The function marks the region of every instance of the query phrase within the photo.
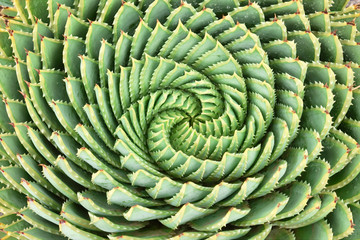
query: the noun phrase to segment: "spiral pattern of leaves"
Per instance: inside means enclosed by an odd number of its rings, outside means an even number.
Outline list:
[[[347,0],[260,0],[256,3],[246,0],[169,0],[16,0],[1,7],[0,30],[0,90],[4,100],[0,105],[0,172],[1,238],[14,239],[183,239],[356,239],[360,236],[360,91],[356,86],[360,85],[360,12],[357,6],[345,7]]]

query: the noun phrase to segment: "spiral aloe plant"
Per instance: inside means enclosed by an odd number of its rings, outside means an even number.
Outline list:
[[[360,11],[357,6],[345,7],[348,0],[259,0],[255,2],[244,0],[126,0],[2,0],[0,23],[0,89],[3,100],[0,104],[0,212],[0,238],[5,239],[155,239],[360,239],[360,88]]]

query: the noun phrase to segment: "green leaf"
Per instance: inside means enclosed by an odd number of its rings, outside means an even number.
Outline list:
[[[217,233],[208,238],[210,240],[221,239],[235,238],[239,238],[247,234],[250,230],[250,228],[238,228],[240,229],[230,230],[224,230]]]
[[[51,21],[53,25],[54,35],[55,37],[59,39],[63,39],[64,37],[65,28],[69,14],[67,13],[71,12],[71,9],[69,7],[62,5],[55,11]]]
[[[112,30],[110,26],[104,23],[102,23],[95,21],[91,21],[90,24],[89,29],[86,35],[86,39],[85,41],[86,47],[86,51],[90,58],[92,58],[96,60],[99,58],[99,52],[101,45],[101,40],[103,39],[107,41],[112,42],[113,35],[112,34]]]
[[[230,15],[234,20],[236,22],[240,22],[244,23],[247,27],[253,27],[258,24],[259,24],[265,20],[265,17],[263,12],[261,8],[258,4],[254,2],[246,6],[235,9],[231,12],[230,11]]]
[[[75,110],[81,120],[82,123],[86,124],[90,124],[89,120],[84,109],[83,110],[84,105],[88,103],[88,99],[86,93],[84,85],[82,80],[73,78],[65,78],[64,82],[65,82],[66,87],[66,91],[71,103]]]
[[[318,195],[315,195],[315,197],[310,199],[304,210],[302,211],[297,215],[289,219],[282,220],[274,222],[273,225],[285,228],[296,228],[307,225],[306,222],[314,216],[319,210],[321,205],[321,201]]]
[[[359,209],[359,204],[353,203],[355,204],[350,204],[348,205],[353,215],[354,221],[352,223],[352,228],[354,228],[354,232],[349,236],[348,235],[347,239],[357,239],[355,238],[359,236],[359,228],[354,225],[358,223]]]
[[[79,38],[74,36],[66,36],[64,39],[64,44],[63,57],[65,72],[66,72],[72,77],[81,77],[81,73],[80,68],[81,61],[79,57],[77,56],[84,54],[85,52],[85,42]]]
[[[304,61],[319,61],[320,55],[320,50],[321,50],[319,41],[313,33],[306,31],[295,31],[289,33],[288,38],[289,40],[293,40],[296,44],[297,50],[296,52],[300,59]]]
[[[129,2],[124,2],[126,3],[123,3],[119,11],[115,14],[114,25],[114,42],[117,42],[120,37],[122,31],[127,33],[132,36],[136,27],[139,23],[140,21],[140,17],[142,17],[142,14],[137,7],[133,4]]]
[[[274,72],[277,73],[288,74],[298,79],[303,83],[307,72],[307,63],[303,61],[301,61],[297,59],[288,58],[284,58],[282,59],[274,60],[270,61],[270,65]]]
[[[353,233],[354,229],[353,224],[353,216],[350,208],[341,201],[338,201],[336,206],[333,212],[330,213],[326,218],[328,221],[332,230],[333,234],[335,238],[343,238],[349,236]]]
[[[86,20],[86,19],[93,20],[95,19],[97,11],[97,6],[99,6],[99,0],[79,0],[78,3],[78,14],[81,19]]]
[[[90,104],[91,103],[95,103],[95,95],[94,88],[96,84],[100,84],[99,67],[99,62],[89,57],[81,55],[80,57],[81,61],[80,69],[81,73],[82,82],[83,82],[87,98]]]
[[[256,224],[262,224],[266,222],[271,221],[276,215],[279,212],[283,209],[288,202],[289,198],[282,194],[274,192],[265,196],[265,197],[252,200],[249,202],[250,212],[243,218],[233,223],[233,225],[238,226],[250,226]]]
[[[26,200],[25,195],[24,195],[17,191],[13,189],[9,188],[4,188],[0,189],[0,194],[1,198],[0,203],[7,208],[11,209],[15,211],[22,208],[26,206]]]
[[[325,108],[329,113],[332,108],[333,108],[334,104],[334,97],[333,93],[329,87],[328,86],[321,83],[313,83],[311,84],[307,84],[305,88],[304,102],[304,106],[308,108],[319,106]]]
[[[298,134],[294,141],[292,142],[291,146],[296,147],[303,148],[301,149],[306,149],[309,155],[308,156],[308,161],[311,161],[316,158],[320,152],[322,147],[320,136],[316,131],[311,130],[307,130],[301,129]]]
[[[72,14],[71,10],[67,9],[68,10],[67,19],[62,21],[61,24],[63,24],[63,22],[66,22],[66,25],[64,27],[64,35],[69,37],[70,36],[82,38],[84,40],[86,39],[86,35],[89,29],[89,24],[85,21],[79,18],[74,14]],[[60,25],[60,21],[59,19],[59,23]]]
[[[329,239],[333,237],[333,233],[331,227],[323,220],[321,220],[311,225],[306,226],[301,228],[295,229],[294,233],[296,238],[314,238],[312,237],[319,239]]]
[[[267,237],[267,239],[271,240],[282,239],[295,240],[295,236],[293,232],[289,230],[280,228],[273,228]]]
[[[170,30],[174,30],[176,27],[179,21],[183,22],[185,24],[196,12],[196,11],[192,5],[184,2],[185,3],[181,3],[179,7],[173,10],[168,17],[167,20],[166,24],[167,26]]]
[[[282,177],[286,171],[287,165],[286,161],[281,160],[275,162],[268,167],[266,171],[264,171],[264,177],[262,181],[256,190],[250,195],[248,199],[251,199],[260,197],[265,195],[271,192]]]
[[[296,215],[302,211],[305,207],[307,204],[310,197],[311,189],[311,188],[308,184],[301,182],[294,181],[287,189],[281,191],[285,194],[289,196],[289,200],[285,207],[282,211],[278,213],[274,220],[276,220],[288,218]]]
[[[346,0],[335,0],[330,9],[333,11],[336,10],[343,10],[348,3],[350,1]]]
[[[302,115],[301,122],[301,127],[308,129],[316,130],[319,134],[321,139],[323,139],[328,133],[331,127],[332,121],[331,117],[329,113],[326,109],[320,108],[309,108],[304,110]]]
[[[275,20],[277,21],[267,22],[263,22],[257,25],[253,28],[252,27],[252,32],[258,35],[261,41],[265,43],[268,42],[275,40],[284,40],[287,38],[287,34],[286,27],[283,21],[279,20]]]
[[[12,54],[13,49],[12,49],[10,36],[9,32],[3,29],[0,29],[0,40],[1,46],[0,44],[1,53],[5,55],[6,56],[11,56]]]
[[[213,209],[207,209],[199,208],[190,203],[186,203],[186,204],[182,206],[176,214],[171,217],[161,220],[159,220],[162,224],[169,228],[174,229],[175,229],[180,225],[184,224],[193,220],[201,218],[215,212],[217,210]]]
[[[104,39],[103,39],[101,43],[101,46],[99,52],[99,67],[100,79],[101,87],[107,87],[108,85],[108,79],[107,72],[109,68],[110,72],[114,70],[114,64],[115,50],[114,46],[113,46]]]
[[[39,53],[41,50],[41,42],[43,37],[53,38],[54,37],[54,33],[53,32],[46,23],[41,22],[43,21],[37,20],[35,23],[35,24],[34,28],[32,32],[34,45],[34,49],[36,53]],[[30,48],[29,50],[31,50]]]
[[[56,101],[64,101],[68,102],[70,100],[69,99],[66,93],[66,89],[65,84],[63,80],[65,76],[64,72],[53,70],[41,70],[39,74],[40,78],[40,86],[42,90],[46,100],[48,103],[55,100]]]
[[[213,9],[214,13],[219,16],[227,14],[229,12],[229,8],[232,9],[238,7],[238,2],[233,0],[223,0],[217,1],[211,0],[207,0],[203,2],[202,3],[199,7],[202,8],[204,7]]]
[[[284,22],[289,32],[294,31],[305,31],[308,29],[310,29],[310,24],[308,19],[305,14],[301,14],[296,13],[292,14],[289,14],[278,17],[280,19]]]
[[[22,220],[15,221],[15,222],[11,224],[6,226],[4,229],[4,231],[14,232],[23,230],[27,228],[31,227],[31,224],[27,223],[26,221],[21,219]],[[15,233],[16,234],[9,234],[10,239],[13,240],[18,239],[19,236]],[[16,237],[14,237],[10,236],[12,235]]]
[[[97,157],[88,149],[84,147],[78,149],[77,155],[80,159],[84,161],[94,168],[98,170],[103,170],[109,173],[113,177],[119,181],[122,182],[129,182],[129,180],[125,174],[124,170],[114,168],[106,162],[101,160]]]
[[[42,165],[42,170],[43,174],[50,183],[60,192],[65,196],[71,200],[77,202],[77,196],[76,192],[80,192],[83,188],[75,182],[59,171],[57,169],[50,166]]]
[[[21,93],[20,96],[18,90],[20,90],[18,82],[16,78],[17,78],[16,74],[16,70],[14,67],[1,65],[0,68],[0,76],[2,80],[0,82],[0,87],[2,94],[8,98],[13,99],[17,99],[21,100]]]
[[[46,0],[35,1],[37,2],[26,0],[26,8],[29,14],[30,20],[31,18],[32,23],[34,23],[36,22],[36,18],[41,20],[42,21],[48,23],[49,21],[49,17],[48,19],[49,13],[47,9],[48,5]]]
[[[170,216],[176,213],[177,209],[167,209],[163,206],[155,209],[156,208],[148,208],[140,205],[137,205],[130,207],[129,210],[124,213],[124,217],[129,221],[144,221],[156,219],[162,219]]]
[[[307,217],[304,218],[299,221],[299,217],[301,214],[295,217],[294,219],[298,220],[297,221],[292,227],[293,228],[305,227],[305,228],[321,220],[331,212],[333,211],[335,207],[338,200],[335,193],[329,192],[323,192],[319,194],[321,201],[321,206],[319,210],[319,205],[316,204],[318,209],[315,214],[311,214]],[[308,208],[304,208],[304,214],[307,210],[311,210]]]
[[[343,56],[342,45],[337,35],[334,35],[330,33],[318,33],[317,36],[319,40],[321,48],[320,55],[320,60],[325,61],[329,61],[337,63],[342,63],[343,61]]]
[[[40,51],[42,58],[44,66],[44,68],[49,69],[55,68],[61,70],[65,67],[63,67],[63,63],[59,60],[58,56],[62,54],[63,50],[63,41],[61,40],[54,39],[45,37],[41,37],[41,51]]]
[[[26,153],[26,149],[24,148],[19,140],[15,134],[2,134],[0,140],[2,146],[5,150],[7,154],[11,157],[10,162],[12,162],[18,165],[19,163],[18,158],[17,160],[16,154],[24,154]]]
[[[87,144],[89,146],[94,150],[94,152],[100,156],[110,164],[114,166],[119,167],[120,165],[118,162],[118,157],[116,153],[110,148],[109,149],[106,145],[97,134],[93,128],[80,124],[78,124],[75,128],[75,130],[79,135]]]
[[[48,239],[61,240],[65,240],[66,238],[62,236],[58,235],[56,235],[59,234],[59,232],[56,234],[52,234],[42,230],[38,228],[29,228],[24,230],[19,233],[23,236],[24,236],[27,238],[31,238],[35,240]]]
[[[115,140],[111,132],[108,130],[102,117],[100,114],[100,110],[99,110],[97,105],[93,105],[85,104],[84,109],[87,114],[94,129],[100,137],[109,148],[112,148],[114,143],[115,143]]]
[[[132,48],[133,37],[129,36],[126,32],[121,32],[119,39],[116,44],[115,49],[115,63],[114,68],[116,73],[118,73],[120,69],[120,66],[127,66],[129,61],[130,53],[130,52]],[[136,28],[138,29],[140,25]],[[109,85],[109,89],[111,88]],[[108,73],[109,75],[109,70]]]
[[[186,22],[185,26],[189,29],[196,33],[200,32],[201,30],[216,19],[215,15],[212,9],[210,8],[203,8],[203,10],[195,14]],[[180,25],[179,23],[178,26]]]
[[[336,192],[339,196],[340,198],[344,200],[345,203],[352,203],[357,201],[360,197],[360,195],[357,189],[359,188],[360,184],[360,175],[358,174],[352,181],[343,187],[336,190]]]
[[[306,150],[289,147],[284,153],[281,157],[286,160],[287,164],[286,171],[283,176],[280,180],[277,186],[279,187],[287,184],[294,180],[294,179],[300,175],[300,174],[304,169],[307,163],[308,158]]]
[[[105,238],[99,236],[80,229],[69,222],[64,220],[60,220],[59,223],[59,228],[60,230],[65,236],[70,238],[71,239],[88,240],[86,239],[97,240],[104,240]]]
[[[99,106],[102,117],[107,127],[111,133],[114,133],[116,129],[117,124],[118,124],[113,112],[112,111],[110,101],[109,91],[105,88],[101,88],[97,85],[96,84],[94,88],[97,100],[97,102]]]
[[[246,206],[241,206],[238,208],[234,207],[230,208],[224,208],[219,210],[214,213],[197,220],[192,221],[190,224],[191,227],[199,231],[216,231],[220,229],[226,225],[239,219],[240,219],[248,214],[250,210],[251,209]]]
[[[143,54],[143,52],[147,43],[147,42],[151,35],[152,29],[152,28],[148,26],[147,22],[143,21],[140,21],[140,22],[136,29],[132,40],[130,52],[130,56],[136,59],[140,60]],[[127,62],[122,63],[124,64],[120,63],[121,66],[127,66]],[[156,3],[156,2],[157,1],[153,2]],[[121,42],[121,37],[120,40]]]
[[[35,108],[37,113],[49,128],[56,130],[62,130],[63,128],[60,123],[56,116],[46,101],[39,84],[30,84],[29,88],[30,98],[34,108]]]
[[[317,159],[315,159],[309,163],[305,171],[301,174],[301,179],[304,180],[310,184],[311,188],[311,195],[313,196],[320,192],[326,185],[328,181],[329,177],[331,171],[330,164],[323,160]]]
[[[98,10],[98,18],[100,22],[104,22],[108,24],[114,24],[112,23],[116,21],[117,12],[118,13],[126,3],[125,3],[121,1],[112,0],[108,1],[100,1],[99,7]]]
[[[144,49],[144,51],[145,53],[150,55],[151,56],[156,56],[160,51],[163,45],[168,39],[171,34],[171,32],[158,21],[148,40]],[[134,58],[133,61],[135,60]]]
[[[204,187],[200,185],[196,184],[192,182],[188,182],[183,184],[179,192],[176,193],[172,198],[165,200],[170,205],[178,207],[179,206],[186,203],[195,202],[199,200],[204,199],[207,195],[211,193],[212,189],[209,187]]]
[[[359,166],[360,160],[359,155],[356,155],[342,170],[337,173],[335,173],[333,177],[330,178],[327,187],[327,189],[332,190],[340,188],[346,185],[352,181],[357,175],[359,171]]]
[[[295,13],[300,14],[304,14],[304,11],[303,6],[301,3],[294,1],[296,2],[287,2],[275,4],[271,6],[267,7],[263,9],[264,13],[264,14],[267,19],[272,17],[281,15]]]
[[[156,24],[156,21],[161,21],[159,22],[164,23],[167,18],[170,14],[172,9],[171,8],[170,4],[166,1],[162,0],[154,0],[149,6],[146,10],[145,16],[144,17],[144,21],[147,23],[149,27],[154,28]]]
[[[239,183],[230,184],[225,182],[221,182],[213,188],[213,189],[206,197],[199,201],[193,204],[199,207],[204,207],[202,208],[208,207],[208,208],[214,205],[230,196],[234,193],[235,193],[237,189],[242,185]]]
[[[26,105],[21,101],[9,99],[4,99],[7,114],[11,122],[16,123],[26,122],[30,122],[31,120],[31,118],[28,112],[27,111]]]
[[[41,168],[35,160],[28,155],[17,155],[17,157],[21,165],[28,174],[34,179],[36,179],[37,182],[41,183],[43,187],[55,194],[59,196],[63,195],[62,194],[54,188],[54,187],[43,175],[41,171]]]
[[[359,45],[357,45],[355,41],[342,40],[341,43],[344,55],[344,60],[347,61],[351,61],[358,64],[360,63],[360,58],[359,60],[358,55],[359,49],[360,51]]]
[[[348,157],[349,150],[346,145],[339,141],[332,138],[325,138],[322,143],[324,147],[321,156],[322,157],[327,160],[330,164],[332,169],[331,175],[332,175],[344,168],[351,159],[351,158]]]
[[[58,228],[57,224],[54,224],[50,222],[39,216],[30,209],[28,208],[24,208],[26,209],[23,209],[17,214],[21,216],[22,220],[23,219],[33,226],[42,230],[50,233],[57,234],[58,232]]]
[[[223,32],[224,32],[230,28],[235,26],[235,23],[231,16],[226,16],[222,18],[211,23],[203,29],[201,33],[199,34],[203,35],[205,32],[209,34],[214,37],[216,37]]]
[[[54,210],[59,211],[60,211],[61,207],[62,199],[58,197],[52,193],[47,190],[39,184],[35,182],[25,181],[27,180],[22,179],[21,183],[24,188],[38,201]]]
[[[326,10],[323,12],[317,12],[310,14],[309,15],[309,19],[311,27],[312,30],[315,31],[322,32],[326,32],[330,33],[331,32],[330,30],[331,26],[330,17]],[[328,43],[330,42],[328,41],[324,40]],[[325,39],[320,39],[323,40]],[[327,35],[326,33],[325,35]],[[329,40],[328,38],[327,40]],[[327,51],[326,49],[325,51]]]
[[[97,216],[93,214],[89,213],[90,218],[91,220],[91,224],[92,224],[97,227],[101,230],[107,232],[126,232],[135,231],[140,229],[144,227],[148,223],[133,222],[129,222],[124,219],[123,219],[116,217],[110,217],[112,216],[107,217]]]
[[[272,227],[272,225],[270,224],[262,224],[264,225],[257,226],[253,228],[244,236],[240,238],[240,240],[251,239],[266,238],[270,232]]]
[[[346,114],[343,112],[348,112],[350,106],[353,98],[353,92],[351,89],[351,87],[347,87],[346,85],[335,84],[335,86],[333,90],[334,95],[334,99],[336,103],[330,113],[332,116],[334,120],[334,126],[337,127],[344,118]]]
[[[56,116],[63,127],[67,132],[71,134],[74,139],[81,144],[85,143],[84,142],[83,140],[74,129],[77,124],[81,122],[74,109],[71,104],[59,101],[51,101],[51,106]]]
[[[336,33],[340,39],[354,41],[356,37],[356,26],[349,24],[345,22],[332,22],[331,25],[331,31],[336,31]]]
[[[38,202],[33,199],[28,197],[27,200],[29,210],[30,209],[39,216],[54,224],[58,224],[59,218],[60,220],[60,215],[48,209],[44,206]]]
[[[73,224],[83,229],[89,230],[92,231],[98,231],[98,228],[90,224],[89,212],[84,208],[80,205],[71,201],[65,201],[62,206],[61,212],[60,213],[62,218],[63,218]]]
[[[187,28],[183,25],[181,21],[180,21],[177,26],[176,28],[168,39],[164,44],[161,49],[159,53],[159,55],[165,58],[169,55],[174,47],[184,39],[185,39],[189,32]],[[191,20],[192,19],[188,20],[191,21]]]
[[[111,190],[107,192],[107,199],[110,204],[113,204],[125,207],[130,207],[136,205],[140,205],[146,207],[151,207],[164,205],[165,204],[161,201],[154,200],[150,198],[146,198],[140,197],[123,188],[119,187],[116,187]]]
[[[109,204],[107,202],[105,193],[87,190],[87,191],[83,192],[79,192],[77,193],[79,204],[86,208],[89,212],[106,216],[121,216],[125,210],[117,205]]]
[[[288,41],[276,40],[268,43],[263,46],[263,48],[266,52],[267,53],[269,58],[271,59],[288,58],[286,57],[295,58],[296,56],[296,46],[297,46],[294,41]]]
[[[77,156],[77,152],[80,147],[81,149],[81,145],[78,143],[76,141],[70,134],[59,132],[54,131],[51,136],[50,138],[52,141],[61,152],[61,153],[66,155],[69,159],[79,166],[84,170],[88,172],[92,172],[93,170],[90,165],[83,161],[78,157]]]
[[[53,146],[51,142],[46,139],[38,130],[34,130],[33,128],[27,126],[28,134],[30,138],[37,150],[49,163],[54,164],[56,157],[58,153],[57,149]]]

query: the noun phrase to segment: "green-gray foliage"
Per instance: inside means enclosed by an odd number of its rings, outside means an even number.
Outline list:
[[[218,0],[125,0],[15,0],[0,2],[0,90],[3,100],[0,104],[0,211],[1,239],[154,239],[360,239],[360,88],[360,11],[357,6],[345,7],[348,0]]]

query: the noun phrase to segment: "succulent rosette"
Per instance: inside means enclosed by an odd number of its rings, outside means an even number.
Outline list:
[[[0,211],[0,238],[5,239],[72,239],[77,240],[132,239],[360,239],[360,88],[360,11],[357,6],[346,7],[347,0],[259,0],[255,2],[242,0],[127,0],[1,0],[0,35],[0,90],[3,100],[0,104]]]

